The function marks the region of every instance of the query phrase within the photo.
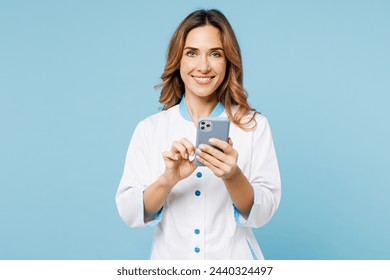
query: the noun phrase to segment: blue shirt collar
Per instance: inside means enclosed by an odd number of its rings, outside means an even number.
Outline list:
[[[193,121],[188,111],[188,109],[185,102],[185,97],[184,94],[179,104],[180,112],[183,118],[191,122]],[[224,107],[222,103],[220,102],[217,103],[217,104],[209,116],[209,117],[214,118],[219,117],[224,111]]]

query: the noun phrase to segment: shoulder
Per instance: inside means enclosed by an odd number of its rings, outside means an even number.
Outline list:
[[[254,119],[255,119],[257,124],[259,125],[257,126],[261,126],[268,125],[268,120],[265,116],[258,112],[254,112],[255,116]]]
[[[253,128],[254,134],[266,134],[271,133],[268,119],[265,116],[258,112],[254,112],[250,114],[256,113],[255,114],[254,117],[255,125],[256,125],[254,129]]]
[[[171,122],[170,120],[177,118],[178,110],[175,105],[169,109],[159,112],[149,116],[139,122],[138,123],[135,128],[132,135],[132,141],[137,141],[146,142],[153,138],[155,134],[159,129],[163,129]]]

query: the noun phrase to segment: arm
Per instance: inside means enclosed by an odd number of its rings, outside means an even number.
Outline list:
[[[170,192],[174,185],[171,184],[165,180],[161,175],[158,180],[153,183],[145,190],[143,195],[144,211],[144,223],[148,222],[154,219],[159,211],[163,206]]]
[[[171,190],[178,182],[192,174],[196,167],[195,163],[189,160],[189,156],[194,154],[194,147],[190,141],[183,137],[180,141],[174,141],[171,147],[170,151],[166,151],[162,154],[165,164],[165,172],[159,177],[157,181],[150,185],[144,192],[144,221],[146,222],[153,218],[163,206]]]
[[[237,165],[238,153],[233,147],[232,141],[229,137],[228,143],[217,139],[210,139],[210,144],[223,150],[222,152],[208,145],[201,145],[197,151],[198,156],[198,160],[211,169],[217,177],[221,177],[234,204],[243,217],[247,218],[253,205],[254,197],[254,192],[252,187],[248,180],[241,170]]]
[[[123,173],[116,195],[116,203],[119,214],[123,221],[130,227],[145,227],[144,216],[143,194],[148,185],[152,183],[151,180],[149,170],[151,165],[150,148],[150,139],[146,124],[142,121],[136,127],[133,134],[127,151]]]
[[[189,160],[189,155],[194,153],[194,147],[188,140],[184,138],[173,143],[170,150],[163,152],[162,156],[164,160],[166,168],[164,173],[154,182],[150,182],[150,160],[151,156],[149,150],[151,137],[148,134],[142,122],[137,127],[131,140],[128,150],[123,175],[117,193],[116,198],[117,208],[122,219],[131,227],[142,227],[153,221],[163,206],[171,190],[177,182],[189,176],[196,168],[195,163]]]
[[[266,223],[272,216],[278,207],[281,193],[279,169],[274,148],[270,129],[267,121],[263,116],[257,118],[258,126],[253,133],[251,150],[252,154],[250,175],[247,178],[242,172],[237,165],[238,154],[233,148],[231,140],[227,143],[219,140],[209,141],[212,145],[222,149],[224,154],[208,145],[200,147],[198,160],[207,166],[213,171],[215,175],[222,178],[234,204],[236,213],[236,222],[244,226],[258,227]]]
[[[224,178],[223,181],[234,204],[237,209],[246,220],[249,216],[250,212],[254,202],[254,192],[252,187],[245,175],[242,173],[241,169],[237,167],[237,172],[228,178]]]

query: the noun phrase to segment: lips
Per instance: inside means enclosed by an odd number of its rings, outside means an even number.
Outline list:
[[[215,76],[192,76],[193,79],[198,83],[202,84],[206,84],[211,81],[214,77]]]

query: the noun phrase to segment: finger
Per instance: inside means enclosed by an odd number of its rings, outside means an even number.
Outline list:
[[[222,162],[206,153],[201,152],[197,153],[197,158],[199,162],[206,166],[218,177],[222,178],[227,176],[233,172],[236,168],[237,167],[232,157],[229,157],[230,161],[228,162]]]
[[[226,143],[226,144],[230,146],[231,148],[230,154],[225,152],[225,153],[222,152],[218,150],[218,149],[208,145],[202,144],[200,145],[198,151],[197,149],[197,154],[199,149],[199,153],[204,153],[210,155],[213,159],[209,158],[206,154],[201,156],[212,163],[211,164],[215,165],[222,170],[229,173],[231,169],[232,168],[237,164],[238,154],[230,145]],[[217,164],[219,163],[213,160],[216,159],[222,163],[224,164]]]
[[[163,159],[166,159],[175,160],[175,161],[179,159],[178,154],[177,156],[174,152],[170,151],[166,151],[162,153]]]
[[[172,151],[181,155],[182,158],[186,159],[188,158],[187,151],[184,145],[181,143],[177,141],[174,141],[172,144],[171,151]]]
[[[211,165],[216,167],[220,169],[226,169],[227,167],[227,163],[225,162],[226,158],[226,156],[221,152],[216,149],[209,146],[207,148],[212,150],[213,152],[213,154],[206,152],[200,149],[197,150],[197,155],[198,155],[203,159],[209,163]],[[217,158],[219,157],[214,155],[216,154],[220,155],[220,158]]]
[[[209,168],[217,177],[221,177],[225,174],[223,170],[220,168],[214,165],[209,161],[202,157],[202,155],[198,154],[196,156],[197,160],[205,166]]]
[[[228,140],[228,144],[232,146],[233,148],[233,143],[231,138],[229,136]]]
[[[224,153],[217,149],[209,145],[203,144],[202,143],[197,151],[197,154],[199,149],[200,151],[201,152],[206,153],[219,160],[224,162],[225,160],[226,162],[226,156]]]
[[[209,140],[210,144],[220,149],[225,153],[230,153],[232,149],[232,145],[231,145],[227,142],[214,138],[210,138]]]
[[[181,144],[186,148],[188,155],[194,155],[195,152],[195,148],[193,144],[186,138],[182,138],[180,141]]]

